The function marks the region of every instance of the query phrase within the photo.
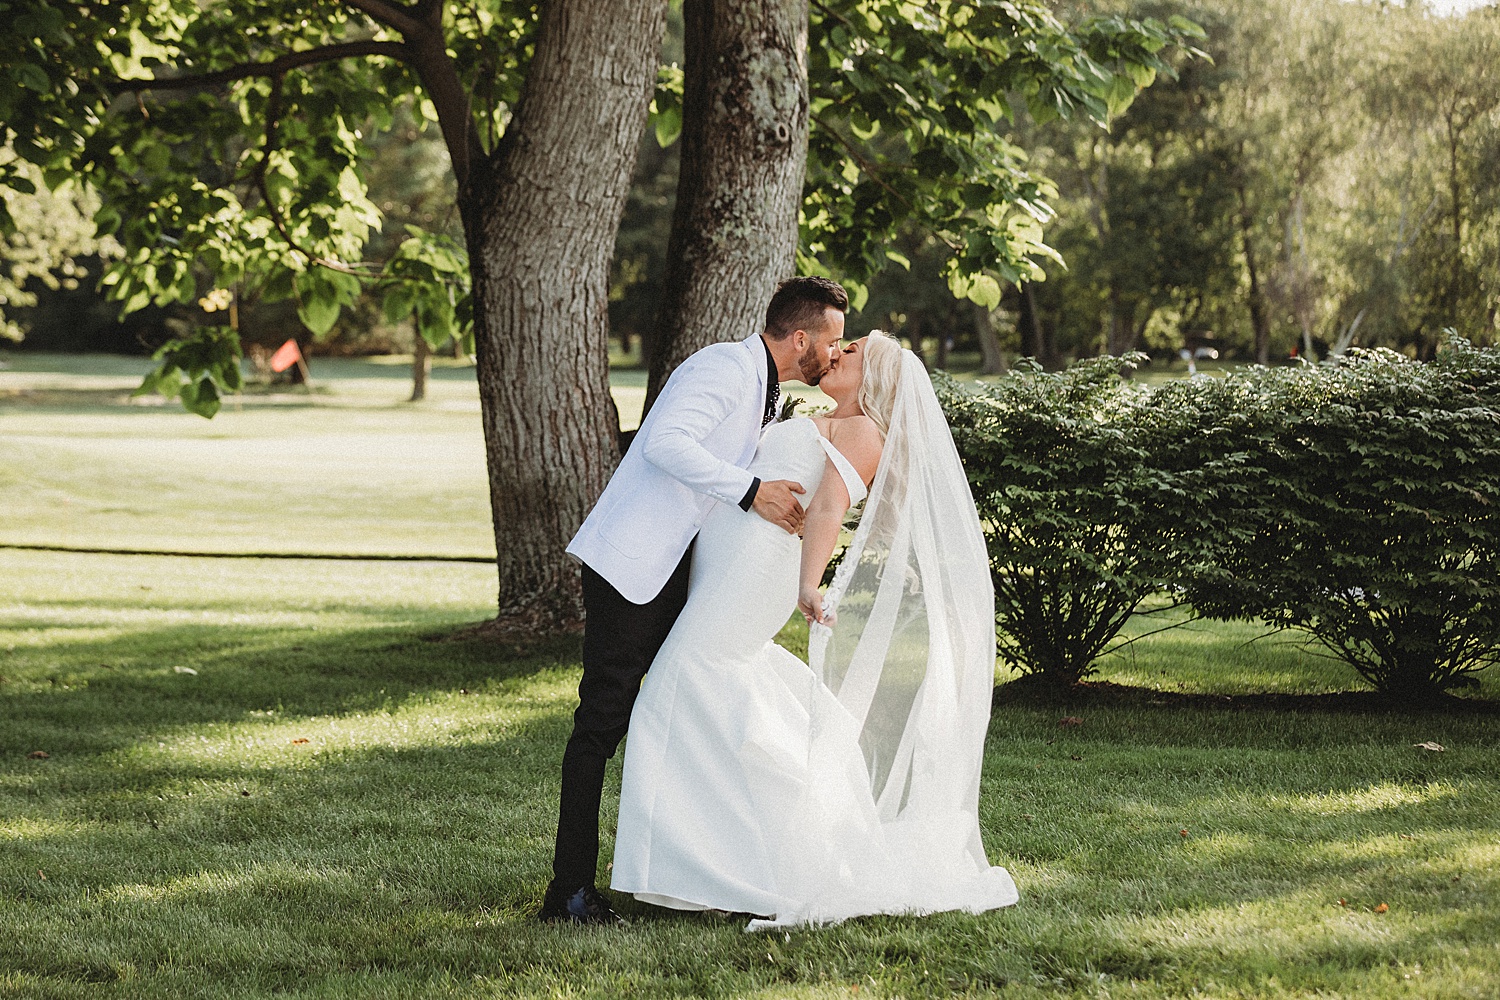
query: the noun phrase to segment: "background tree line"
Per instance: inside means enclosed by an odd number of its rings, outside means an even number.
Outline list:
[[[1352,345],[1390,347],[1425,359],[1451,326],[1480,343],[1495,343],[1500,320],[1500,10],[1491,5],[1456,16],[1436,16],[1418,4],[1327,3],[1308,0],[1111,3],[1064,4],[1064,14],[1104,11],[1138,17],[1184,16],[1205,27],[1209,61],[1178,54],[1175,77],[1157,80],[1105,131],[1077,118],[1038,124],[1024,115],[1015,140],[1057,188],[1045,239],[1064,261],[1042,261],[1046,278],[1005,286],[1002,307],[991,311],[952,295],[945,271],[952,249],[914,226],[896,234],[894,261],[868,281],[869,299],[849,324],[855,334],[877,327],[899,332],[941,368],[948,344],[978,354],[985,370],[1000,370],[999,349],[1058,367],[1065,359],[1141,349],[1160,354],[1206,345],[1236,358],[1264,363],[1289,356],[1340,353]],[[611,287],[611,323],[624,348],[650,337],[670,213],[675,148],[644,150],[621,230]]]
[[[1342,351],[1351,345],[1386,346],[1427,358],[1447,326],[1486,344],[1495,338],[1500,289],[1500,16],[1492,6],[1445,18],[1412,6],[1301,0],[1122,3],[1094,0],[1061,11],[1074,17],[1099,11],[1164,19],[1179,14],[1204,26],[1210,61],[1177,55],[1177,76],[1152,85],[1106,133],[1084,118],[1037,124],[1023,114],[1015,140],[1058,188],[1046,239],[1067,265],[1042,260],[1047,279],[1004,286],[1003,307],[992,311],[951,294],[946,274],[953,248],[921,225],[898,226],[886,265],[865,277],[869,295],[850,329],[893,328],[945,368],[950,344],[979,354],[985,370],[1000,370],[1006,353],[1032,356],[1055,368],[1064,358],[1145,349],[1160,353],[1206,345],[1249,361]],[[6,240],[0,327],[40,349],[147,351],[166,336],[159,311],[120,326],[93,283],[112,249],[87,231],[88,195],[48,192],[36,177],[37,192],[6,195],[23,226]],[[609,325],[620,350],[648,360],[664,284],[680,159],[680,112],[671,109],[642,139],[610,270]],[[446,151],[438,132],[411,103],[399,108],[394,128],[371,135],[367,184],[382,218],[367,256],[384,260],[414,224],[460,238]],[[369,352],[416,349],[411,321],[386,322],[376,296],[363,296],[326,333],[316,351]],[[248,341],[277,342],[296,321],[288,303],[251,303],[241,311]],[[671,12],[661,61],[677,67],[684,59],[681,11]]]

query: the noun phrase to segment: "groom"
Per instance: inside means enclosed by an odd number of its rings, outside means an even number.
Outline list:
[[[709,512],[724,502],[797,533],[803,518],[799,483],[783,480],[762,482],[747,471],[763,428],[776,417],[780,381],[795,379],[814,386],[838,358],[848,300],[843,287],[825,278],[801,277],[781,282],[768,307],[764,331],[739,343],[711,345],[695,353],[673,372],[606,488],[566,551],[581,561],[586,623],[578,710],[563,759],[561,800],[552,878],[538,916],[542,921],[608,925],[621,921],[594,884],[599,844],[598,820],[605,766],[627,732],[631,710],[643,677],[686,602],[693,539]]]

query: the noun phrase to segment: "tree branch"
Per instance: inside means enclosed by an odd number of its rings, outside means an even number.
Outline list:
[[[417,0],[412,11],[415,18],[426,23],[435,30],[440,30],[442,26],[443,10],[443,0]]]
[[[437,111],[440,126],[450,157],[462,201],[467,197],[472,163],[483,155],[470,106],[470,97],[447,50],[443,29],[444,5],[440,0],[417,0],[416,4],[406,5],[390,0],[345,0],[346,4],[364,13],[377,22],[401,32],[405,39],[406,62],[413,68]]]
[[[421,32],[424,26],[418,16],[414,16],[414,12],[390,0],[345,0],[348,6],[356,8],[377,22],[395,29],[408,36]]]
[[[915,208],[908,199],[883,179],[877,166],[866,158],[859,149],[834,128],[815,113],[809,113],[809,120],[817,125],[825,132],[834,138],[846,151],[863,173],[908,209],[915,212]]]
[[[378,55],[396,59],[412,68],[434,104],[462,198],[468,187],[471,164],[483,154],[469,108],[469,96],[446,49],[442,28],[443,5],[433,0],[422,0],[411,9],[387,0],[344,0],[350,6],[360,10],[379,23],[401,32],[407,38],[403,42],[367,40],[332,44],[288,53],[266,62],[243,64],[214,72],[156,79],[125,79],[105,85],[112,94],[159,90],[187,90],[213,87],[248,78],[269,78],[277,82],[289,71],[314,64],[354,57]]]
[[[183,90],[208,88],[243,79],[259,77],[279,78],[290,70],[319,63],[354,57],[380,55],[407,62],[411,55],[403,43],[383,41],[359,41],[335,44],[291,52],[264,63],[248,63],[209,73],[152,79],[127,79],[114,81],[106,85],[111,92],[117,94],[150,90]]]

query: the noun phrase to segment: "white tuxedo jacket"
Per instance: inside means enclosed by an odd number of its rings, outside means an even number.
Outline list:
[[[716,343],[694,353],[672,373],[605,490],[565,551],[593,569],[632,603],[646,604],[660,592],[710,511],[720,502],[738,506],[755,478],[746,470],[759,442],[769,372],[765,347],[758,333],[739,343]]]

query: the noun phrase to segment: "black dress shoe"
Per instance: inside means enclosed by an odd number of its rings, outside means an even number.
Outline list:
[[[614,911],[605,897],[593,885],[585,886],[567,895],[550,884],[541,907],[537,915],[538,920],[549,923],[566,923],[581,926],[623,926],[627,922]]]

